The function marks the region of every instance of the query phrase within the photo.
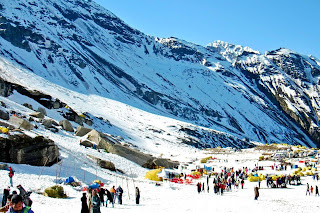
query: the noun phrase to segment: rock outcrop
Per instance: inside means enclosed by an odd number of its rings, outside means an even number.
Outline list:
[[[54,141],[45,138],[41,136],[38,136],[34,138],[24,134],[13,134],[15,135],[10,135],[6,138],[0,137],[0,161],[3,162],[13,163],[20,164],[27,164],[37,166],[49,166],[57,162],[59,155],[59,150],[57,145],[55,145]]]
[[[87,138],[87,139],[96,143],[97,144],[97,148],[101,148],[106,150],[107,152],[118,155],[136,163],[146,168],[153,168],[157,166],[160,166],[168,168],[172,168],[176,167],[179,163],[178,162],[174,162],[166,159],[158,159],[148,154],[146,154],[142,152],[132,148],[121,145],[120,143],[109,135],[101,133],[95,130],[93,130],[88,133]]]
[[[42,123],[45,127],[50,128],[53,126],[53,120],[51,119],[44,119],[43,118]]]
[[[78,126],[75,134],[76,136],[80,136],[81,137],[85,135],[91,131],[92,131],[92,129],[81,126]]]
[[[59,123],[60,127],[61,125],[63,129],[70,132],[74,132],[74,130],[71,123],[67,120],[61,120]]]
[[[91,155],[87,155],[91,158],[102,168],[107,169],[112,171],[116,171],[115,165],[112,162],[98,158]]]
[[[18,127],[18,128],[22,128],[29,131],[33,129],[35,127],[26,120],[22,118],[20,118],[16,116],[11,116],[9,120],[10,123]]]
[[[0,119],[7,120],[9,120],[9,113],[5,112],[1,110],[0,111]]]

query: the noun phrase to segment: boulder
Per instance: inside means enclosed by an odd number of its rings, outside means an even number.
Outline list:
[[[116,154],[127,159],[136,163],[142,166],[149,161],[155,158],[152,156],[131,148],[123,146],[120,144],[115,144],[111,147],[113,148],[107,151],[113,154]]]
[[[42,114],[46,116],[47,115],[46,110],[46,109],[42,107],[38,107],[37,112],[41,112]]]
[[[16,116],[11,116],[9,120],[9,122],[18,127],[18,128],[22,128],[29,131],[33,129],[34,126],[27,121],[27,120],[20,118]]]
[[[86,147],[90,147],[90,148],[94,146],[94,143],[91,142],[87,140],[82,141],[81,139],[80,144],[81,145]]]
[[[34,112],[29,114],[30,116],[42,119],[46,116],[41,112]]]
[[[78,125],[83,125],[84,118],[80,116],[73,110],[69,107],[67,109],[69,110],[63,114],[63,117],[70,121],[75,121],[73,122],[80,124]]]
[[[53,120],[51,119],[44,119],[43,118],[42,123],[45,127],[49,128],[53,126]]]
[[[87,139],[94,142],[97,146],[97,148],[102,149],[104,149],[108,151],[112,149],[112,145],[116,143],[115,142],[111,140],[106,135],[95,130],[91,130],[87,135]]]
[[[150,160],[146,163],[143,165],[142,166],[142,167],[150,169],[154,169],[156,168],[163,167],[172,169],[177,167],[179,166],[179,162],[175,161],[172,161],[168,159],[159,158],[155,158],[151,160]]]
[[[115,165],[112,162],[105,160],[89,155],[89,157],[96,161],[97,164],[102,168],[107,169],[112,171],[116,171]]]
[[[9,120],[9,113],[6,112],[1,110],[0,108],[0,119],[7,120]]]
[[[33,108],[31,104],[25,103],[22,105],[24,106],[32,110],[33,110]]]
[[[1,163],[0,166],[0,170],[8,170],[8,166],[9,168],[8,164],[4,163],[5,164]]]
[[[59,155],[59,150],[57,146],[52,140],[44,138],[43,136],[38,136],[34,138],[22,133],[18,134],[10,135],[5,138],[0,137],[0,161],[13,163],[20,164],[27,164],[37,166],[49,166],[57,162]]]
[[[81,137],[85,135],[91,131],[92,129],[81,126],[78,126],[75,134],[76,136],[80,136]]]
[[[58,109],[63,106],[61,104],[59,101],[55,101],[53,103],[52,101],[52,106],[54,109]]]
[[[70,132],[74,132],[74,130],[71,123],[67,120],[65,119],[66,120],[61,120],[59,123],[60,127],[61,125],[63,129]]]

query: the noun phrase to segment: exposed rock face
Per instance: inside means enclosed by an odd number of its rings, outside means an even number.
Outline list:
[[[59,123],[60,127],[61,125],[63,129],[70,132],[74,132],[74,130],[71,123],[67,120],[61,120]]]
[[[11,116],[9,120],[9,122],[18,127],[18,128],[22,128],[29,131],[33,129],[34,127],[34,126],[24,119],[20,118],[16,116]]]
[[[57,160],[59,156],[59,150],[57,146],[52,140],[44,138],[45,137],[39,136],[32,138],[24,134],[14,134],[16,135],[11,135],[7,138],[0,138],[0,161],[4,162],[20,164],[27,164],[37,166],[48,166],[54,164]]]
[[[110,150],[106,150],[109,151],[111,153],[116,154],[127,159],[136,163],[142,166],[147,162],[155,158],[150,155],[146,154],[145,154],[137,150],[127,147],[123,146],[119,144],[114,144]]]
[[[5,112],[0,109],[0,119],[7,120],[9,120],[9,113]]]
[[[85,135],[91,131],[92,131],[92,129],[81,126],[78,126],[75,134],[76,136],[80,136],[81,137]]]
[[[172,168],[179,164],[177,163],[179,162],[173,162],[169,160],[163,159],[158,159],[152,156],[139,151],[129,147],[124,146],[120,144],[114,139],[110,136],[99,132],[95,130],[93,130],[88,133],[87,139],[92,141],[96,143],[98,148],[102,148],[106,150],[107,152],[118,155],[136,163],[144,167],[149,168],[154,168],[154,165],[161,166],[168,168]]]

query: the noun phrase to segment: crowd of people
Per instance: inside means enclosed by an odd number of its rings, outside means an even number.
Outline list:
[[[113,207],[117,199],[118,203],[118,204],[122,205],[122,201],[123,191],[122,187],[120,185],[116,190],[114,185],[109,190],[104,188],[100,186],[98,189],[91,189],[90,187],[87,193],[83,193],[83,195],[81,198],[82,207],[81,209],[81,213],[100,213],[100,207],[103,206],[107,207],[108,205],[108,201]],[[136,194],[135,192],[136,198],[136,204],[139,204],[140,200],[140,191],[138,187],[136,187]],[[105,197],[106,195],[106,199],[105,201]]]
[[[232,187],[235,188],[239,188],[240,184],[242,189],[243,189],[244,183],[244,179],[246,176],[246,172],[249,170],[246,168],[240,169],[235,171],[234,168],[228,168],[224,167],[224,168],[221,172],[221,173],[216,172],[211,174],[211,173],[206,177],[207,187],[207,192],[209,192],[209,183],[211,178],[213,178],[213,192],[218,195],[223,195],[224,191],[232,191]],[[197,189],[198,193],[205,191],[205,183],[198,182],[197,185]]]

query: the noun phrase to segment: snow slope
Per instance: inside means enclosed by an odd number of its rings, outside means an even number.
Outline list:
[[[26,87],[41,90],[57,98],[64,99],[66,103],[83,112],[82,104],[77,107],[78,102],[65,97],[64,93],[74,92],[81,95],[84,101],[91,97],[104,100],[112,100],[121,105],[126,105],[157,116],[178,120],[191,126],[201,137],[187,136],[199,147],[231,146],[245,147],[249,145],[242,140],[275,143],[305,144],[309,146],[317,146],[319,138],[318,129],[318,115],[319,111],[317,85],[320,60],[310,57],[298,55],[301,60],[293,60],[295,53],[288,51],[280,51],[263,55],[249,48],[218,41],[205,47],[175,38],[158,38],[146,35],[139,31],[130,27],[112,13],[92,1],[69,0],[65,1],[43,0],[39,1],[23,0],[1,2],[0,37],[0,77],[14,83],[18,83]],[[122,136],[131,137],[129,133],[122,134],[129,122],[117,120],[114,125],[119,125],[118,134]],[[293,79],[298,67],[301,73],[308,73],[308,80],[312,80],[305,86],[305,79]],[[48,81],[58,86],[62,93],[43,87]],[[279,60],[286,63],[279,64],[276,57],[288,57],[288,60]],[[228,135],[226,140],[219,139],[220,132]],[[133,136],[141,141],[149,140],[137,135]],[[142,128],[144,135],[153,134]],[[115,131],[107,128],[103,132]],[[119,112],[126,116],[128,111]]]

